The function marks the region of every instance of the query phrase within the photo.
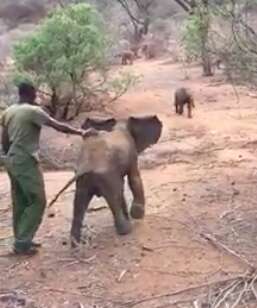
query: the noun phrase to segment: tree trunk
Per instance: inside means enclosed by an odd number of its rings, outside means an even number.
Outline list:
[[[150,19],[148,15],[144,20],[144,22],[142,30],[142,35],[147,35],[149,31],[150,21]]]
[[[140,26],[136,23],[132,24],[134,25],[134,29],[133,42],[134,45],[138,45],[140,42],[142,38],[142,32]]]
[[[59,101],[57,93],[55,88],[53,88],[52,91],[51,99],[50,104],[50,112],[51,116],[55,117],[57,113],[58,105],[58,101]]]
[[[203,76],[212,76],[213,74],[211,61],[210,56],[205,46],[202,46],[202,56],[201,54],[202,60]]]
[[[211,59],[210,54],[209,54],[207,45],[208,41],[208,25],[204,23],[204,28],[202,29],[201,44],[201,58],[202,62],[203,76],[211,76],[213,75],[212,68]]]
[[[210,18],[209,11],[208,0],[202,0],[202,3],[199,8],[200,10],[201,27],[200,31],[201,39],[201,55],[203,72],[203,76],[212,76],[213,74],[210,54],[208,50],[209,29],[210,25]]]

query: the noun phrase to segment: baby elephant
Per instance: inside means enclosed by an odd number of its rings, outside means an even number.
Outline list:
[[[187,105],[188,111],[188,118],[192,118],[192,109],[195,108],[193,96],[189,89],[184,88],[180,88],[175,91],[175,101],[174,99],[175,109],[176,113],[182,115],[184,110],[184,105]]]
[[[115,56],[120,57],[121,57],[121,64],[124,65],[132,65],[134,61],[135,56],[134,55],[133,51],[129,50],[125,50]]]
[[[78,161],[75,175],[56,196],[57,198],[72,182],[76,181],[76,186],[71,234],[71,241],[72,247],[76,246],[80,241],[82,224],[85,213],[93,196],[104,197],[108,204],[112,212],[117,233],[123,235],[130,233],[132,229],[130,220],[130,216],[135,219],[143,219],[145,211],[145,201],[143,185],[138,165],[138,154],[151,145],[157,143],[160,137],[162,129],[162,124],[157,116],[149,116],[145,117],[130,117],[124,120],[117,120],[113,118],[87,118],[82,126],[83,129],[94,128],[98,131],[98,135],[88,137],[84,139]],[[129,214],[124,194],[124,177],[127,176],[129,185],[133,195],[133,202]]]

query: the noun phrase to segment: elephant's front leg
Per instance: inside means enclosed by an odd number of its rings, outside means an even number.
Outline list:
[[[81,229],[86,209],[87,210],[89,203],[92,198],[92,194],[89,193],[89,184],[88,180],[86,176],[81,176],[81,177],[77,179],[76,184],[75,196],[74,200],[73,217],[71,231],[71,244],[73,248],[77,246],[80,242],[81,234]]]
[[[175,103],[175,113],[178,114],[179,112],[179,108],[177,103]]]
[[[134,198],[133,201],[130,214],[132,218],[137,219],[141,219],[144,217],[145,213],[145,200],[143,184],[138,166],[138,162],[136,160],[129,171],[128,176],[128,182],[132,192]]]
[[[100,185],[102,194],[106,200],[112,212],[117,233],[121,235],[125,235],[131,233],[132,227],[127,210],[126,201],[123,194],[123,179],[115,174],[110,174],[98,179],[98,185]]]

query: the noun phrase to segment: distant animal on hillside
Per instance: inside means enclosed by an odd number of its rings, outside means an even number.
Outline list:
[[[132,65],[134,61],[134,56],[135,58],[133,51],[129,50],[125,50],[127,51],[122,51],[122,52],[116,55],[116,57],[121,57],[121,64],[124,65],[128,65],[128,64]]]
[[[187,105],[188,111],[188,118],[192,118],[192,109],[196,107],[195,106],[193,96],[190,90],[186,88],[182,87],[183,88],[178,88],[175,92],[174,102],[175,108],[175,112],[178,114],[182,115],[184,110],[184,106]]]

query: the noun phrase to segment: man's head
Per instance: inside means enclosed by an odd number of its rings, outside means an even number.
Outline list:
[[[24,103],[35,104],[36,95],[36,91],[35,87],[31,84],[26,82],[21,82],[18,87],[19,99],[20,103]]]

